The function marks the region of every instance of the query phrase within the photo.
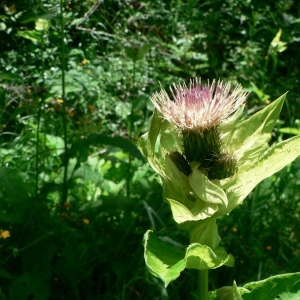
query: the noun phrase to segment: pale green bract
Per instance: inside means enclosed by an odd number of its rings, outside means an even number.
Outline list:
[[[226,254],[225,250],[218,246],[220,240],[216,223],[217,219],[227,214],[237,206],[241,204],[258,183],[282,169],[300,155],[300,136],[294,137],[269,147],[269,143],[273,129],[280,113],[285,97],[283,96],[245,120],[241,121],[242,109],[238,110],[218,127],[224,149],[237,159],[237,171],[233,176],[220,180],[209,180],[205,174],[199,170],[197,163],[190,163],[191,172],[188,176],[180,171],[170,158],[168,154],[172,152],[182,153],[182,143],[178,129],[162,117],[160,113],[155,109],[149,131],[141,137],[138,143],[138,147],[147,159],[152,168],[159,174],[164,190],[164,198],[169,203],[174,220],[189,233],[192,244],[183,252],[179,252],[172,246],[159,247],[160,243],[152,233],[145,233],[145,258],[148,269],[156,276],[161,278],[166,285],[172,280],[176,279],[184,268],[191,268],[200,269],[204,265],[209,269],[218,267],[224,264],[232,265],[233,261],[232,257]],[[172,256],[171,261],[164,258]]]

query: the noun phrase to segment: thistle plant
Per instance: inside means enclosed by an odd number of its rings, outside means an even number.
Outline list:
[[[208,270],[217,268],[223,265],[233,266],[235,260],[219,244],[221,239],[218,234],[217,219],[226,215],[241,203],[259,182],[275,173],[294,160],[300,153],[300,136],[294,137],[270,147],[268,143],[271,137],[271,133],[279,114],[284,101],[284,95],[247,119],[243,119],[243,110],[247,95],[239,84],[232,91],[231,84],[215,80],[210,84],[202,84],[200,79],[195,78],[188,84],[174,84],[170,89],[169,95],[164,89],[153,95],[151,99],[155,107],[149,131],[140,138],[138,146],[154,170],[158,173],[160,182],[163,187],[164,198],[170,206],[173,218],[180,227],[188,232],[190,244],[185,251],[163,241],[150,230],[144,235],[144,256],[148,270],[155,276],[161,278],[166,286],[178,277],[185,268],[199,269],[198,290],[198,299],[261,299],[249,297],[255,292],[256,286],[237,288],[234,282],[232,287],[222,288],[208,295]]]

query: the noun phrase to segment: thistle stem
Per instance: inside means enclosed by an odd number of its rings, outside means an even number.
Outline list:
[[[198,300],[208,300],[208,269],[204,270],[199,270],[198,273]]]

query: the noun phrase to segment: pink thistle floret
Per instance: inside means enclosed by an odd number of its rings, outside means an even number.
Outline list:
[[[174,124],[181,129],[187,131],[195,131],[202,132],[217,127],[221,122],[227,118],[239,108],[243,105],[248,94],[247,92],[243,92],[240,84],[236,86],[234,90],[230,93],[231,83],[229,82],[224,84],[219,79],[217,83],[214,79],[212,84],[201,84],[201,79],[197,78],[190,81],[189,87],[185,84],[174,84],[171,88],[172,100],[163,88],[159,93],[155,93],[151,98],[154,105],[160,112],[165,119]]]

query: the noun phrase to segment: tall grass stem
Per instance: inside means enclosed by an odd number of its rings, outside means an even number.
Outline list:
[[[61,35],[61,74],[62,100],[63,100],[62,105],[62,118],[61,118],[63,130],[64,148],[64,157],[63,162],[64,170],[62,190],[61,204],[63,209],[65,203],[66,203],[68,195],[68,185],[67,181],[68,163],[68,132],[67,127],[66,108],[66,104],[65,81],[65,76],[66,64],[65,53],[66,53],[65,49],[64,16],[63,14],[64,10],[63,6],[64,2],[65,1],[61,0],[60,3],[60,13]]]

